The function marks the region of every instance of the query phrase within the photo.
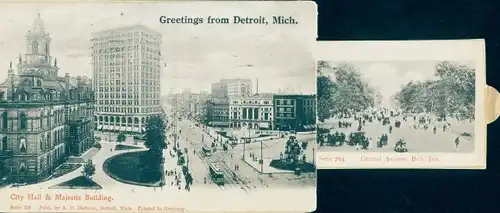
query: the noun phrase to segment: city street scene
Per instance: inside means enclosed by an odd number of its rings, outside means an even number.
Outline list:
[[[315,65],[309,46],[303,39],[315,35],[315,31],[296,27],[269,32],[258,27],[262,32],[243,29],[202,27],[196,28],[164,25],[157,20],[165,11],[166,5],[159,9],[157,5],[139,6],[149,14],[142,14],[131,4],[98,14],[99,7],[90,4],[79,7],[34,5],[26,7],[22,16],[8,13],[10,23],[3,23],[10,33],[0,36],[2,50],[0,62],[6,70],[0,89],[0,137],[0,191],[59,193],[88,193],[98,196],[113,194],[116,200],[120,197],[142,197],[134,203],[122,202],[128,205],[153,205],[155,201],[195,208],[228,208],[233,210],[310,209],[315,207],[316,185],[316,92]],[[282,192],[282,198],[294,203],[286,206],[259,195],[266,191],[270,193]],[[78,23],[69,24],[65,20],[74,20],[78,10]],[[236,201],[237,197],[255,195],[261,198],[249,197]],[[111,206],[98,211],[115,211]],[[91,207],[79,210],[95,211]],[[174,34],[175,29],[186,31]],[[177,10],[184,8],[184,3]]]
[[[386,152],[409,153],[430,152],[453,153],[469,153],[474,152],[475,90],[475,72],[473,63],[465,61],[393,61],[353,62],[319,61],[317,81],[318,95],[318,144],[320,151],[351,152]]]

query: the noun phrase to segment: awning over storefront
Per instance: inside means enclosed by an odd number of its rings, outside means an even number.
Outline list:
[[[140,129],[137,127],[133,127],[132,130],[134,132],[140,132]]]
[[[103,129],[103,125],[99,125],[98,124],[97,129],[101,130],[99,129]]]
[[[124,126],[120,127],[120,131],[125,131],[126,129],[126,127],[122,127]]]
[[[259,123],[259,127],[262,128],[267,128],[265,129],[269,128],[269,123]]]
[[[132,127],[127,127],[126,130],[127,132],[131,132],[132,131]]]
[[[111,126],[105,125],[102,127],[102,129],[107,130],[109,130],[109,127]]]
[[[143,126],[142,131],[145,132],[146,130],[145,126],[144,128]]]
[[[108,126],[109,131],[110,130],[114,130],[115,128],[115,126]]]

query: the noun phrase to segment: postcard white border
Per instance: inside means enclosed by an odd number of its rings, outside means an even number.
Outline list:
[[[317,43],[315,51],[315,61],[394,61],[451,60],[466,60],[475,62],[476,76],[475,125],[475,147],[473,153],[390,153],[372,152],[362,153],[325,151],[317,150],[317,169],[367,169],[390,168],[449,169],[486,169],[486,125],[484,108],[485,100],[486,78],[485,44],[484,39],[473,39],[469,40],[426,40],[404,41],[326,41]],[[382,157],[380,162],[361,161],[362,156],[367,157]],[[418,156],[428,160],[422,161],[412,161],[412,158]],[[388,158],[407,159],[400,161],[386,161]],[[430,162],[430,158],[438,159]]]
[[[272,211],[295,212],[308,212],[316,210],[316,186],[300,188],[278,188],[254,189],[249,194],[237,189],[233,190],[227,189],[221,193],[222,189],[193,188],[190,192],[173,190],[167,187],[160,191],[160,188],[150,188],[151,192],[147,197],[142,191],[138,193],[131,193],[130,188],[125,189],[99,190],[88,190],[70,189],[66,190],[50,189],[41,189],[5,188],[0,191],[0,200],[5,201],[0,206],[0,212],[111,212],[100,208],[105,207],[117,206],[118,212],[209,212],[236,211]],[[100,195],[113,198],[112,203],[104,200],[98,201],[93,201],[85,200],[85,195],[96,196]],[[79,195],[83,200],[55,200],[55,194],[67,195],[73,197]],[[28,194],[36,195],[40,194],[42,200],[27,200]],[[11,196],[21,195],[24,196],[24,201],[12,200]],[[131,207],[129,211],[120,211],[120,207]],[[48,207],[59,207],[58,211],[45,209]],[[90,210],[90,208],[96,208],[97,210]],[[20,207],[14,210],[13,207]],[[49,195],[51,199],[46,199]],[[153,211],[147,208],[153,208]]]

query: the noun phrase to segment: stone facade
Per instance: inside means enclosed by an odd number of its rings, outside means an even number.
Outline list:
[[[28,51],[23,57],[19,55],[16,75],[11,63],[8,70],[8,78],[0,87],[0,136],[1,140],[0,147],[0,174],[10,176],[14,182],[36,182],[50,175],[56,167],[60,165],[69,155],[80,155],[93,145],[93,132],[94,94],[90,87],[81,82],[81,77],[78,77],[76,85],[70,83],[70,77],[67,73],[64,78],[58,76],[57,60],[50,55],[50,36],[45,31],[44,23],[39,14],[33,25],[33,30],[26,35]],[[86,130],[76,133],[71,131],[71,124],[76,120],[85,120],[79,125]],[[70,140],[74,135],[78,135],[79,141]]]
[[[281,94],[274,96],[274,119],[275,125],[278,130],[289,130],[302,131],[311,130],[315,128],[316,120],[316,95],[307,95]]]
[[[229,104],[229,111],[230,127],[235,128],[265,129],[274,129],[273,120],[274,116],[273,115],[273,94],[257,94],[252,96],[230,97]]]

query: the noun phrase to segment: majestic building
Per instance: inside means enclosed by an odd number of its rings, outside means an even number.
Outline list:
[[[311,130],[315,128],[316,120],[316,99],[315,95],[289,95],[281,94],[279,95],[274,95],[274,122],[277,129],[282,130],[291,130],[300,131]]]
[[[96,129],[104,131],[141,132],[145,131],[145,126],[150,117],[162,114],[160,99],[161,64],[160,66],[161,56],[160,47],[162,39],[161,34],[143,26],[139,25],[104,31],[93,34],[92,43],[93,82],[96,93],[96,108],[95,118],[97,122]]]
[[[4,83],[0,85],[0,135],[1,139],[0,148],[0,176],[5,175],[10,176],[14,182],[36,182],[50,175],[56,167],[62,163],[69,155],[80,155],[93,145],[94,139],[93,129],[94,95],[90,86],[84,84],[79,76],[76,80],[76,84],[71,84],[69,73],[62,77],[58,77],[59,69],[56,58],[52,58],[50,51],[51,37],[45,30],[44,23],[39,14],[33,25],[33,29],[26,34],[27,51],[23,57],[20,53],[17,65],[17,76],[11,62],[8,71],[8,77]]]
[[[206,119],[205,123],[210,126],[219,127],[229,127],[230,122],[229,117],[229,100],[226,98],[220,98],[214,97],[212,98],[206,102]]]
[[[273,117],[274,113],[273,106],[273,94],[255,94],[257,95],[250,96],[230,97],[229,102],[229,111],[230,127],[235,128],[265,129],[274,129]]]
[[[225,97],[239,97],[250,96],[253,94],[252,91],[252,81],[249,79],[221,79],[220,81],[211,85],[212,96],[220,98]]]

